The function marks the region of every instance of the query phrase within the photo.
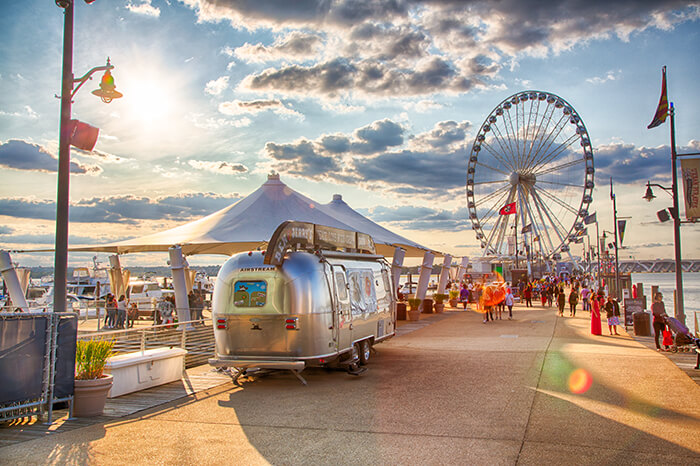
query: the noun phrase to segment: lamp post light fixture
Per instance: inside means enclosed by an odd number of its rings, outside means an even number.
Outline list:
[[[70,173],[70,149],[71,141],[76,125],[71,121],[72,99],[81,86],[96,72],[105,71],[99,90],[92,92],[102,98],[103,102],[109,102],[113,99],[123,96],[115,90],[110,70],[114,68],[107,59],[107,65],[94,68],[80,78],[75,79],[73,73],[73,25],[75,0],[55,0],[56,5],[64,10],[63,62],[62,73],[60,124],[56,216],[55,256],[54,267],[54,295],[53,308],[55,312],[64,312],[66,307],[66,300],[68,241],[69,193]],[[88,4],[92,3],[96,0],[83,0]],[[107,81],[107,86],[102,85]]]

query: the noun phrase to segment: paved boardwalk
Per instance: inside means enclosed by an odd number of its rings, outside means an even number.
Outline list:
[[[480,315],[470,312],[447,312],[379,346],[367,372],[359,377],[321,370],[304,371],[309,386],[302,386],[293,376],[283,373],[244,382],[239,387],[229,383],[127,417],[0,448],[0,463],[23,464],[67,463],[72,464],[472,464],[700,464],[700,387],[663,354],[653,351],[628,335],[591,337],[587,312],[575,318],[558,318],[551,309],[516,307],[515,318],[483,324]]]

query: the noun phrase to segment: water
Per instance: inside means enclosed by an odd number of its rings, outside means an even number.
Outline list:
[[[659,285],[659,290],[664,296],[664,302],[668,314],[673,316],[673,293],[676,287],[675,277],[675,273],[632,273],[632,284],[643,283],[648,306],[650,307],[651,303],[651,285]],[[686,317],[686,324],[693,334],[695,330],[695,317],[697,312],[697,318],[700,322],[700,273],[696,272],[692,273],[683,273],[684,310]]]

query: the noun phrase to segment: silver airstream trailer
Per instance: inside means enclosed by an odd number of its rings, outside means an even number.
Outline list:
[[[216,367],[237,369],[236,378],[250,369],[289,369],[305,384],[299,373],[305,368],[316,366],[345,366],[350,374],[358,374],[364,370],[357,365],[368,363],[373,345],[395,335],[396,303],[391,282],[390,266],[382,256],[376,255],[372,238],[366,234],[302,222],[289,222],[280,224],[269,242],[268,250],[237,254],[228,259],[219,272],[214,290],[212,308],[216,353],[209,363]]]

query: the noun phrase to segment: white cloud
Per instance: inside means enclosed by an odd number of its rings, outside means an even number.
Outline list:
[[[280,101],[275,99],[269,99],[267,100],[244,101],[238,100],[223,102],[218,107],[220,113],[228,115],[256,114],[267,111],[271,111],[279,116],[288,117],[294,117],[303,120],[304,116],[300,113],[288,107]]]
[[[147,16],[158,17],[160,16],[160,8],[155,7],[151,4],[151,0],[142,0],[142,3],[136,4],[130,2],[126,4],[126,8],[133,13]]]
[[[430,100],[423,100],[416,102],[411,102],[405,105],[405,109],[411,109],[419,113],[427,113],[444,108],[444,105]]]
[[[220,174],[242,174],[248,172],[248,168],[244,165],[236,163],[232,163],[223,161],[212,161],[190,160],[187,163],[194,169]]]
[[[39,114],[38,114],[28,105],[23,106],[23,111],[19,112],[7,112],[0,110],[0,116],[3,116],[17,118],[25,118],[29,119],[34,120],[39,118]]]
[[[614,81],[620,78],[622,71],[620,70],[612,70],[607,72],[604,76],[597,76],[586,79],[586,82],[593,84],[602,84],[608,81]]]
[[[205,93],[212,95],[220,95],[228,86],[229,80],[229,76],[222,76],[217,79],[209,81],[205,87]]]

